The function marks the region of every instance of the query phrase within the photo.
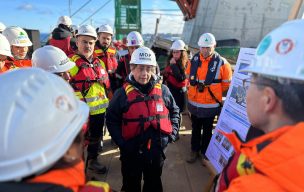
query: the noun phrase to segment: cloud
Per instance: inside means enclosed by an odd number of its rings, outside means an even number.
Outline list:
[[[18,10],[31,11],[35,9],[35,8],[32,4],[28,3],[24,3],[26,4],[19,5],[17,8]]]

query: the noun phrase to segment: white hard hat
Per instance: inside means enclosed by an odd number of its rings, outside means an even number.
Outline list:
[[[0,32],[4,31],[6,27],[1,21],[0,24]]]
[[[36,67],[41,68],[47,71],[52,73],[56,73],[65,72],[69,70],[76,65],[75,64],[75,63],[71,61],[70,60],[62,50],[54,46],[48,45],[43,47],[42,47],[34,51],[32,55],[32,63],[33,67]]]
[[[144,44],[143,38],[142,37],[140,33],[136,31],[134,31],[130,32],[127,36],[127,46],[143,46]]]
[[[171,48],[169,49],[174,50],[186,50],[185,47],[186,46],[184,42],[185,41],[179,40],[175,40],[172,44]]]
[[[79,27],[78,32],[76,35],[76,37],[80,35],[88,36],[95,37],[93,38],[97,39],[97,34],[94,28],[90,25],[83,25]]]
[[[71,28],[73,32],[74,32],[79,29],[79,26],[77,25],[71,25]]]
[[[75,97],[73,90],[68,83],[58,76],[37,68],[24,68],[5,73],[0,76],[0,81],[2,84],[0,87],[0,96],[2,101],[1,105],[0,116],[1,127],[0,132],[0,182],[16,180],[29,176],[49,168],[63,156],[69,148],[74,140],[81,130],[83,125],[86,121],[89,113],[89,109],[87,105]]]
[[[144,47],[144,46],[137,49],[133,52],[131,57],[130,64],[135,64],[148,65],[157,66],[156,59],[155,55],[153,51],[147,47]]]
[[[212,47],[216,45],[216,41],[214,35],[210,33],[205,33],[201,35],[198,42],[198,46],[201,47]]]
[[[68,16],[63,16],[59,17],[59,18],[57,22],[58,25],[61,24],[65,25],[70,26],[72,25],[72,21],[70,17]]]
[[[16,46],[25,47],[32,46],[32,43],[27,34],[26,31],[19,27],[13,26],[12,27],[8,27],[3,31],[3,35],[7,38],[11,46],[13,45]]]
[[[10,45],[8,41],[4,35],[0,34],[0,55],[4,55],[7,56],[12,57]]]
[[[296,20],[287,22],[274,30],[264,37],[264,38],[259,44],[256,53],[256,55],[251,64],[248,68],[243,68],[245,69],[241,71],[255,73],[264,75],[269,76],[293,79],[300,80],[304,80],[304,38],[303,34],[304,28],[304,20]]]
[[[103,25],[101,25],[98,29],[98,33],[104,32],[102,33],[108,33],[112,35],[113,35],[113,30],[111,26],[107,24]]]

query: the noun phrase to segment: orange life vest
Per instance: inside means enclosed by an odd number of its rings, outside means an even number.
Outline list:
[[[122,129],[122,134],[123,138],[127,140],[132,138],[143,133],[147,129],[151,126],[156,129],[157,129],[166,134],[172,134],[172,126],[169,117],[169,112],[163,101],[162,94],[161,84],[157,83],[153,88],[148,95],[144,95],[138,91],[135,87],[128,83],[125,83],[123,87],[127,96],[128,109],[123,115],[122,124],[123,122]]]

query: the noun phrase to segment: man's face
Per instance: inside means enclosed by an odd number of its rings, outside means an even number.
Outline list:
[[[77,37],[77,39],[76,44],[78,48],[78,52],[82,55],[86,57],[87,59],[91,57],[92,56],[94,51],[95,41],[96,41],[94,37],[89,36],[85,36],[81,35]]]
[[[251,79],[251,82],[247,91],[246,101],[247,107],[247,113],[249,120],[253,127],[260,129],[261,129],[266,122],[264,121],[266,121],[265,117],[268,116],[264,113],[263,108],[264,103],[263,100],[263,87],[261,88],[257,87],[260,85],[258,84],[256,76]]]
[[[131,67],[131,71],[134,77],[134,78],[139,84],[144,85],[148,83],[150,81],[152,74],[155,74],[156,70],[155,66],[149,65],[134,65]]]
[[[29,48],[27,46],[23,47],[17,46],[12,45],[11,48],[12,53],[14,57],[14,58],[19,59],[24,59],[26,56]]]
[[[204,58],[207,58],[214,53],[215,49],[215,46],[211,47],[200,47],[200,52]]]
[[[99,32],[98,39],[101,45],[105,47],[109,47],[111,43],[112,39],[112,35],[108,33],[102,33],[104,32],[100,33]]]

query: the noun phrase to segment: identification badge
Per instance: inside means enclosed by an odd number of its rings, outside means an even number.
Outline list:
[[[163,110],[163,105],[161,104],[156,104],[156,108],[157,112],[162,112]]]
[[[101,69],[101,74],[105,75],[103,74],[105,74],[105,70],[103,69]]]

